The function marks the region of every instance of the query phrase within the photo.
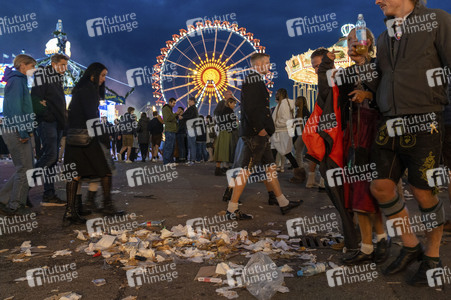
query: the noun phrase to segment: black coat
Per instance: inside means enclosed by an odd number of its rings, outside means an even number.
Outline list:
[[[138,134],[138,143],[141,144],[149,144],[150,135],[149,130],[149,122],[150,122],[149,118],[145,117],[146,118],[141,118],[138,122],[138,126],[137,130]]]
[[[241,95],[241,127],[240,136],[256,136],[264,128],[270,137],[275,131],[275,126],[271,114],[269,106],[269,94],[261,75],[252,71],[246,78],[242,86]]]
[[[38,68],[34,75],[34,82],[31,91],[31,95],[33,104],[33,108],[36,114],[37,120],[39,122],[45,121],[46,122],[57,122],[58,128],[60,130],[64,130],[66,123],[66,104],[63,84],[64,76],[55,71],[51,65],[43,68]],[[46,106],[43,106],[39,101],[46,100]]]

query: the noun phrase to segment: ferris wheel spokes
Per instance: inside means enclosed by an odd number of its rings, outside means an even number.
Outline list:
[[[219,59],[221,59],[223,55],[225,50],[227,47],[231,37],[233,33],[233,31],[231,31],[226,42],[224,47],[219,57]]]
[[[184,66],[172,61],[168,59],[165,61],[167,61],[173,64],[188,70],[194,72],[195,72],[195,70],[191,68],[187,67]]]
[[[200,56],[195,48],[192,43],[189,37],[189,35],[186,35],[186,37],[191,46],[195,52],[197,56],[198,59],[201,60],[200,57]]]
[[[171,88],[167,88],[166,91],[174,90],[185,87],[191,85],[195,84],[195,82],[193,81],[191,82],[190,82],[186,84],[178,86],[173,87]]]
[[[184,56],[189,60],[196,66],[198,65],[192,60],[184,53],[179,49],[175,46],[172,46],[177,50]]]
[[[208,53],[206,47],[205,41],[202,29],[200,32],[201,32],[201,35],[204,48],[205,52],[205,58],[208,59]]]
[[[233,66],[237,65],[243,61],[244,60],[248,58],[256,52],[253,52],[249,54],[238,61],[228,66],[228,68],[232,68]]]
[[[234,51],[225,61],[227,63],[234,55],[246,41],[246,39],[243,39],[243,40],[240,44]]]
[[[176,102],[180,101],[181,99],[185,97],[189,94],[195,90],[196,90],[196,87],[193,88],[183,95],[176,99]]]

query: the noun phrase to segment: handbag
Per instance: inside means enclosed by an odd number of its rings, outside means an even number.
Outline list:
[[[88,130],[86,129],[78,129],[70,128],[72,129],[68,129],[66,137],[66,142],[68,145],[75,146],[88,146],[92,140],[92,137],[88,135]]]

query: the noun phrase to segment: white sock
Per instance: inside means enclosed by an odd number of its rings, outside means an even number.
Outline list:
[[[287,200],[285,196],[282,193],[280,196],[276,197],[277,200],[280,207],[284,207],[288,205],[289,204],[289,200]]]
[[[227,209],[230,213],[234,213],[237,209],[238,211],[238,208],[239,204],[237,203],[235,203],[231,201],[228,202],[228,207]]]
[[[387,241],[387,234],[385,233],[381,234],[376,234],[377,242],[379,242],[383,239],[385,238]]]
[[[371,254],[373,252],[374,248],[372,244],[366,244],[362,243],[361,246],[361,250],[360,248],[361,252],[362,252],[366,254]]]

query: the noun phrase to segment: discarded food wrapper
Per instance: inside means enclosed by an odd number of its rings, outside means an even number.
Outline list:
[[[164,228],[164,229],[161,230],[161,234],[160,238],[163,239],[167,238],[173,235],[173,232],[171,232],[168,230]]]
[[[252,232],[252,236],[256,236],[262,233],[262,231],[260,230],[256,230],[258,231]]]
[[[230,287],[223,287],[215,290],[220,295],[226,297],[228,299],[233,299],[238,298],[238,293],[235,291],[230,290]]]
[[[215,273],[218,274],[222,275],[226,275],[228,270],[230,270],[230,267],[225,263],[219,263],[216,267]]]
[[[61,250],[55,251],[53,255],[52,254],[52,258],[54,258],[58,256],[70,256],[72,252],[72,251],[67,250],[69,249],[63,249],[65,250]]]
[[[77,233],[77,238],[81,240],[87,240],[82,231],[76,230],[73,231],[76,233]]]
[[[137,296],[129,296],[125,298],[120,299],[123,300],[136,300],[137,298]]]
[[[214,266],[203,266],[205,267],[201,267],[195,277],[194,280],[196,280],[200,277],[210,277],[214,276],[216,272],[215,273],[216,267]]]
[[[74,292],[63,292],[65,293],[60,293],[56,295],[51,296],[44,299],[45,300],[78,300],[82,298],[82,296]]]
[[[281,293],[285,293],[289,292],[289,288],[285,286],[281,286],[276,290]]]
[[[101,286],[105,284],[106,284],[106,280],[104,279],[95,279],[91,281],[97,286]]]
[[[94,245],[94,249],[101,250],[107,249],[107,248],[111,247],[117,237],[110,235],[103,235],[101,239]]]
[[[283,273],[287,273],[292,272],[295,270],[293,269],[289,266],[286,264],[285,265],[280,268],[280,269]]]

